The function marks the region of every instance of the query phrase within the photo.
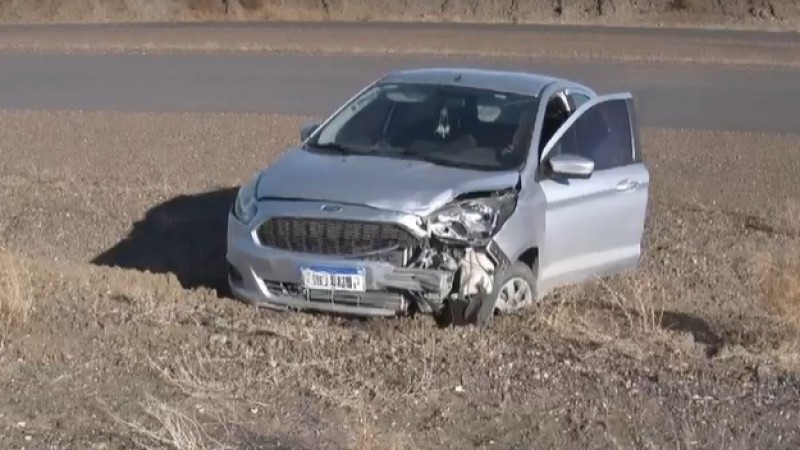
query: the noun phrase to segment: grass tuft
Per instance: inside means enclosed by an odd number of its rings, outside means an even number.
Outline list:
[[[627,352],[637,352],[667,351],[677,356],[695,355],[696,349],[686,335],[689,330],[673,328],[665,316],[664,304],[666,300],[664,291],[658,288],[658,283],[645,277],[633,276],[604,279],[567,289],[556,303],[543,308],[539,319],[545,327],[563,338],[608,346]]]
[[[597,342],[609,342],[617,339],[657,334],[665,331],[662,327],[664,311],[651,284],[636,278],[625,278],[614,281],[613,285],[604,279],[576,287],[564,296],[542,316],[544,323],[550,327],[565,333],[577,333]]]
[[[787,205],[779,219],[781,229],[791,240],[790,244],[784,246],[782,251],[778,253],[762,253],[756,256],[755,260],[756,272],[759,284],[763,294],[763,305],[766,311],[773,319],[786,326],[800,338],[800,239],[800,206],[794,202]]]
[[[624,318],[624,323],[630,335],[651,335],[660,333],[664,331],[662,327],[664,313],[663,306],[659,306],[654,290],[649,283],[632,278],[619,289],[614,289],[604,282],[600,283],[606,294],[605,300],[610,307]]]
[[[146,450],[166,448],[177,450],[230,450],[234,448],[213,438],[205,431],[205,427],[195,416],[151,396],[148,396],[144,404],[144,408],[147,415],[154,420],[157,426],[153,428],[136,421],[125,421],[113,415],[114,419],[126,426],[134,432],[146,438],[147,442],[139,445]]]
[[[2,343],[6,336],[12,329],[28,322],[33,302],[31,272],[22,258],[7,252],[0,252],[0,343]]]
[[[762,330],[760,338],[760,346],[784,368],[800,370],[800,206],[795,202],[788,205],[779,218],[781,232],[791,239],[789,243],[783,246],[782,251],[757,253],[753,259],[753,263],[757,285],[761,295],[759,309],[775,327],[771,329]]]
[[[759,259],[760,273],[759,281],[763,292],[763,299],[766,312],[775,320],[788,328],[800,337],[800,244],[796,249],[783,255],[764,255]]]

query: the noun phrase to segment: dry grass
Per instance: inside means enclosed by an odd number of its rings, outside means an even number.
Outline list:
[[[785,204],[783,212],[778,219],[778,225],[782,231],[794,238],[800,238],[800,201],[790,201]]]
[[[761,260],[757,262],[758,273],[760,277],[760,284],[763,290],[766,310],[778,320],[791,328],[800,338],[800,204],[796,202],[790,202],[785,207],[782,214],[778,219],[780,231],[792,238],[791,243],[783,248],[783,252],[779,255],[769,254],[761,254]]]
[[[760,344],[781,366],[800,370],[800,209],[797,202],[791,202],[779,217],[777,231],[788,236],[791,240],[778,252],[757,252],[752,261],[757,286],[760,290],[761,298],[756,309],[765,315],[777,328],[761,330]]]
[[[227,406],[223,383],[212,379],[205,371],[211,363],[207,355],[197,355],[192,359],[184,353],[182,358],[177,358],[172,371],[148,357],[147,360],[152,370],[171,387],[176,387],[189,399],[193,400],[194,408],[185,407],[148,395],[142,405],[144,413],[150,420],[151,424],[133,420],[125,420],[107,409],[108,414],[117,422],[124,426],[145,440],[137,443],[146,450],[164,449],[183,450],[233,450],[234,446],[213,436],[211,430],[229,430],[232,424],[236,422],[231,411]],[[197,364],[192,364],[191,359],[195,360]]]
[[[142,407],[153,423],[149,426],[137,421],[127,421],[110,412],[110,416],[136,434],[145,438],[141,446],[147,449],[166,448],[177,450],[217,450],[237,448],[238,440],[250,429],[257,429],[259,433],[282,435],[283,425],[294,412],[286,410],[280,399],[288,391],[304,391],[312,394],[320,404],[333,405],[343,416],[349,430],[349,449],[402,449],[413,448],[403,434],[382,429],[375,422],[376,415],[382,412],[376,404],[389,404],[390,400],[377,394],[381,389],[371,385],[367,377],[350,373],[341,373],[343,360],[263,361],[263,356],[239,356],[227,358],[212,357],[205,350],[179,356],[163,362],[147,357],[151,369],[167,385],[179,391],[187,406],[181,407],[150,397]],[[314,371],[331,376],[337,373],[340,379],[321,383],[310,376]],[[310,378],[299,386],[288,387],[293,380],[301,380],[305,377]],[[253,411],[260,411],[257,419],[246,415]],[[373,392],[377,398],[367,399],[366,392]]]
[[[16,327],[27,323],[32,307],[33,299],[31,277],[30,271],[24,260],[13,254],[5,252],[0,252],[0,347],[6,334]]]
[[[567,290],[553,307],[545,311],[541,317],[546,325],[561,333],[576,334],[597,342],[610,342],[618,339],[658,335],[665,332],[661,325],[664,311],[662,302],[658,298],[652,285],[645,280],[633,278],[615,279],[613,285],[603,279]]]
[[[761,291],[761,299],[756,304],[756,311],[766,316],[767,321],[758,328],[753,344],[760,354],[783,369],[791,371],[800,371],[800,244],[796,246],[782,255],[763,253],[758,254],[754,261],[757,277],[757,284]]]
[[[780,255],[768,254],[759,254],[756,260],[759,287],[761,288],[762,298],[760,308],[774,325],[774,329],[767,329],[761,330],[756,343],[766,354],[770,358],[783,368],[793,370],[800,370],[800,242],[784,254]]]
[[[191,414],[183,409],[171,405],[149,395],[143,405],[145,413],[155,421],[156,427],[150,427],[137,421],[126,421],[112,414],[113,419],[126,426],[132,431],[145,438],[147,442],[140,442],[139,444],[143,449],[151,450],[167,448],[177,450],[229,450],[234,448],[210,436],[206,429],[206,425],[201,424],[196,414]]]
[[[766,266],[761,281],[764,293],[764,299],[766,310],[774,319],[787,326],[800,337],[800,244],[797,249],[779,257],[773,256],[767,256]]]
[[[608,283],[601,281],[600,283],[605,293],[605,302],[611,307],[612,311],[616,312],[624,318],[624,333],[632,335],[652,335],[664,332],[662,325],[664,313],[663,303],[659,298],[653,285],[646,280],[632,278],[622,285],[621,289],[614,289]]]
[[[539,318],[546,328],[565,339],[603,345],[629,355],[637,357],[655,353],[672,356],[681,362],[698,354],[692,339],[686,339],[689,331],[672,329],[665,317],[664,305],[668,300],[658,283],[641,274],[603,279],[565,290],[561,297],[553,304],[544,307]]]

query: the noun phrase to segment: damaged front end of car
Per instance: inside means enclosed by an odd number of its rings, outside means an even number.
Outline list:
[[[482,302],[493,292],[496,273],[509,265],[509,261],[493,238],[516,209],[517,192],[514,188],[498,191],[478,192],[462,195],[422,220],[419,226],[428,232],[428,237],[423,239],[410,258],[409,268],[434,270],[447,273],[450,290],[446,296],[434,299],[424,293],[408,292],[420,312],[436,314],[453,322],[479,322],[484,320],[477,315]]]
[[[350,315],[379,316],[420,313],[433,315],[447,323],[480,323],[486,317],[474,314],[484,310],[484,301],[494,290],[497,273],[510,265],[495,238],[517,208],[517,188],[497,189],[493,187],[465,194],[443,195],[434,201],[437,205],[414,211],[414,206],[429,205],[431,201],[420,202],[410,195],[388,207],[381,208],[367,202],[332,200],[262,196],[257,198],[243,189],[229,216],[227,257],[230,268],[229,283],[234,296],[255,304],[281,309],[313,310]]]

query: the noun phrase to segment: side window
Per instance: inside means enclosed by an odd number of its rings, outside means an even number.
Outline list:
[[[603,170],[626,165],[636,162],[633,152],[632,138],[628,104],[627,100],[610,100],[596,104],[582,114],[566,131],[554,148],[551,154],[562,153],[574,154],[593,160],[595,164],[595,170]]]

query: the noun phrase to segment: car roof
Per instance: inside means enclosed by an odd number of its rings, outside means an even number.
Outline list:
[[[561,81],[576,84],[575,82],[547,75],[529,72],[502,70],[495,70],[475,68],[422,68],[390,72],[380,81],[385,82],[436,84],[461,86],[510,92],[534,96],[538,96],[544,87],[553,82]]]

